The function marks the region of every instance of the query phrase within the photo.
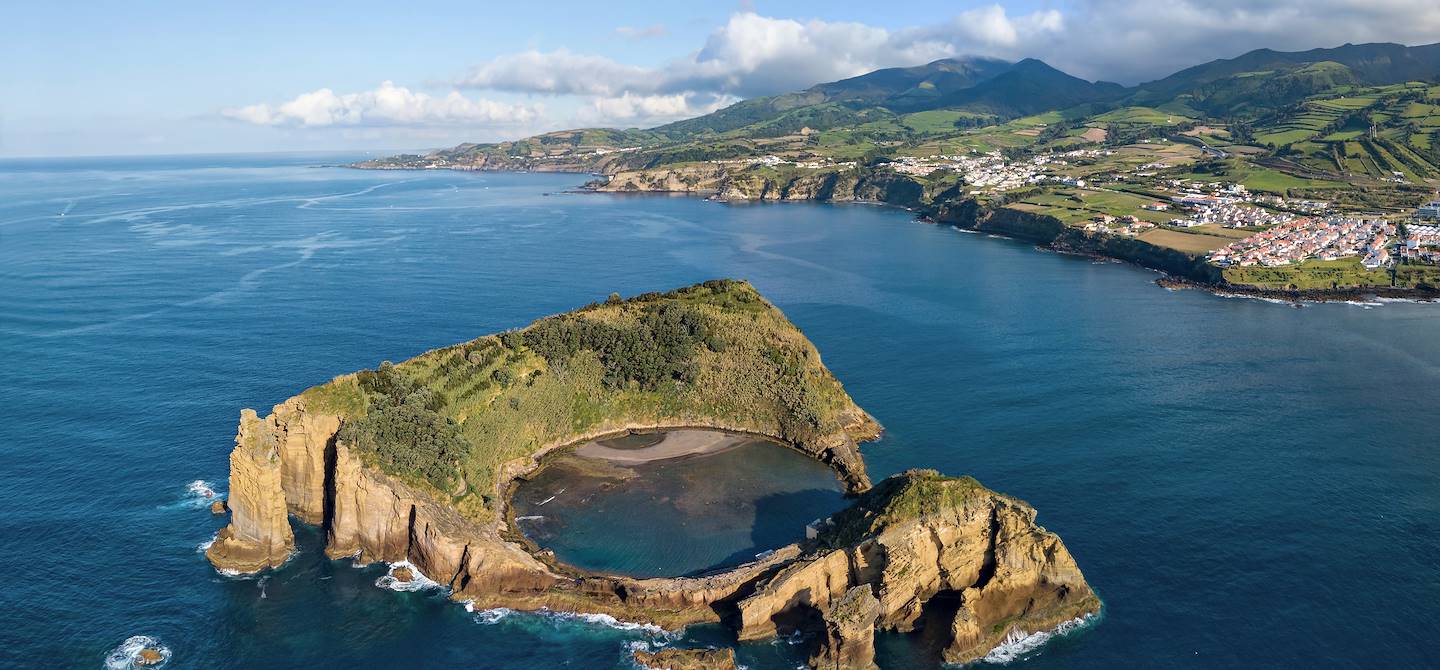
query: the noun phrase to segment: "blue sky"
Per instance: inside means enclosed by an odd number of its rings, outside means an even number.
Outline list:
[[[0,156],[93,155],[342,149],[417,149],[505,138],[578,125],[647,126],[701,113],[748,96],[791,90],[873,69],[969,54],[1015,59],[1032,55],[1080,76],[1134,83],[1191,64],[1263,46],[1288,49],[1382,40],[1416,43],[1440,40],[1440,4],[1429,0],[1251,0],[1154,0],[1145,4],[1106,0],[1039,2],[757,2],[752,3],[492,2],[211,3],[183,2],[8,3],[0,14]]]

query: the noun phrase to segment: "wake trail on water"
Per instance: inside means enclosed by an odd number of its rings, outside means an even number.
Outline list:
[[[383,188],[412,182],[417,180],[403,180],[373,185],[357,191],[315,196],[292,195],[255,198],[238,198],[192,203],[146,207],[107,213],[91,214],[66,218],[85,219],[87,224],[98,224],[116,222],[135,223],[156,215],[201,209],[219,209],[240,208],[271,204],[300,203],[296,208],[307,209],[324,202],[367,195]]]
[[[318,252],[333,249],[346,249],[374,247],[397,243],[406,237],[402,235],[379,238],[361,239],[333,238],[335,231],[327,231],[304,238],[273,243],[265,248],[282,249],[295,251],[300,255],[297,259],[252,270],[241,276],[234,285],[208,294],[144,312],[129,315],[106,321],[49,332],[29,333],[34,336],[45,338],[77,335],[155,317],[175,309],[203,305],[221,304],[235,295],[251,292],[259,287],[263,276],[273,272],[298,266],[312,259]]]

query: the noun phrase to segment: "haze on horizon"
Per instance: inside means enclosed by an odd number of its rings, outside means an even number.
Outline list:
[[[407,150],[502,139],[579,126],[646,127],[702,114],[745,98],[789,91],[882,68],[970,55],[1015,59],[1034,57],[1077,76],[1133,84],[1165,76],[1178,69],[1260,48],[1295,50],[1379,41],[1419,44],[1440,40],[1440,4],[1430,0],[1260,0],[1158,0],[1142,4],[1108,0],[878,3],[760,2],[708,7],[642,4],[599,5],[568,1],[495,9],[456,1],[401,8],[371,1],[329,11],[266,1],[238,7],[171,2],[105,6],[35,3],[7,8],[0,26],[6,68],[0,71],[0,157],[341,150]]]

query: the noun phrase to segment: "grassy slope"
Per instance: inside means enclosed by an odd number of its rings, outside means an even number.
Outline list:
[[[1151,87],[1130,98],[1041,111],[1027,116],[986,115],[936,102],[936,108],[887,107],[882,97],[847,104],[812,95],[783,96],[785,105],[748,101],[734,107],[724,128],[692,134],[628,134],[621,139],[646,144],[647,149],[613,159],[629,170],[670,169],[679,166],[714,167],[706,162],[772,154],[791,160],[857,161],[859,179],[874,171],[864,166],[894,157],[1001,151],[1013,158],[1080,147],[1108,149],[1104,158],[1074,162],[1054,172],[1102,185],[1110,174],[1134,174],[1140,164],[1166,164],[1152,180],[1126,176],[1124,185],[1080,192],[1051,184],[1015,192],[1008,202],[1017,210],[1051,216],[1068,225],[1082,225],[1095,214],[1130,215],[1161,225],[1177,215],[1139,210],[1145,199],[1167,197],[1156,183],[1166,178],[1243,183],[1253,191],[1299,199],[1327,200],[1341,211],[1398,213],[1424,200],[1440,181],[1440,87],[1392,73],[1378,78],[1363,73],[1384,70],[1384,63],[1355,54],[1388,52],[1391,46],[1362,45],[1313,54],[1258,53],[1177,73],[1178,87]],[[740,185],[739,192],[776,194],[788,180],[812,177],[792,168],[730,167],[714,179]],[[1213,230],[1158,230],[1143,235],[1137,242],[1195,255],[1220,245],[1229,234]],[[1369,279],[1322,265],[1289,270],[1300,275],[1260,284],[1346,284]],[[1230,154],[1221,160],[1204,154],[1191,143],[1196,136]],[[930,185],[933,178],[911,180],[925,184],[925,203],[949,184]],[[1296,59],[1328,55],[1344,60],[1305,62]],[[950,197],[966,197],[971,189],[950,190]],[[579,140],[556,136],[549,145]],[[768,190],[753,185],[769,180],[776,187]]]
[[[449,497],[470,519],[492,518],[496,482],[503,464],[591,432],[656,423],[720,424],[774,434],[798,441],[839,430],[856,409],[837,380],[821,364],[818,353],[798,329],[746,282],[716,281],[668,292],[594,305],[548,319],[579,319],[633,326],[646,309],[670,302],[698,309],[724,344],[719,352],[697,346],[698,374],[692,384],[669,379],[650,391],[631,384],[619,389],[604,382],[605,369],[594,351],[584,349],[562,363],[551,363],[527,346],[509,347],[500,336],[489,336],[425,353],[396,365],[393,369],[445,399],[439,413],[455,421],[469,449],[456,464],[464,489],[445,493],[412,472],[397,471],[371,456],[366,461],[438,496]],[[345,375],[302,394],[314,410],[338,413],[350,421],[364,415],[375,402],[357,383],[357,375]],[[533,332],[545,319],[519,332]]]
[[[1374,287],[1387,287],[1391,285],[1389,273],[1383,270],[1366,270],[1357,258],[1346,258],[1331,261],[1309,260],[1297,266],[1267,268],[1263,267],[1227,268],[1223,271],[1225,279],[1234,284],[1284,290],[1316,290]]]

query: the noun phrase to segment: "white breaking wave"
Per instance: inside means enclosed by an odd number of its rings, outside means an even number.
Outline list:
[[[193,480],[186,485],[184,496],[177,506],[192,509],[204,509],[217,500],[225,500],[225,495],[217,492],[209,481],[202,480]]]
[[[986,663],[1006,665],[1029,656],[1057,636],[1064,636],[1085,626],[1093,619],[1094,615],[1085,616],[1063,622],[1053,630],[1030,633],[1017,628],[1010,631],[999,645],[986,654],[980,661]]]
[[[282,570],[293,560],[301,554],[301,550],[297,547],[287,555],[281,564],[268,568],[263,568],[259,571],[254,573],[242,573],[237,570],[226,568],[215,568],[217,574],[227,578],[241,581],[258,580],[263,580],[268,579],[269,572]],[[209,543],[202,543],[202,546],[208,549]]]
[[[1257,300],[1257,301],[1290,306],[1296,306],[1300,304],[1294,301],[1277,298],[1220,291],[1214,291],[1213,295],[1224,298]]]
[[[582,623],[606,627],[623,631],[634,631],[668,639],[679,638],[679,633],[673,633],[653,624],[622,621],[610,615],[558,611],[542,608],[533,612],[525,612],[525,614],[550,620],[557,623]],[[486,625],[492,625],[520,612],[505,607],[477,610],[473,601],[466,600],[463,604],[467,612],[473,613],[475,622]]]
[[[467,612],[474,613],[474,619],[477,623],[485,625],[492,625],[498,623],[516,612],[509,608],[501,607],[476,611],[473,601],[465,601],[464,606]]]
[[[218,538],[218,532],[213,535],[207,540],[197,545],[196,549],[197,553],[204,554],[214,543]]]
[[[387,574],[378,578],[375,582],[375,586],[399,592],[414,592],[429,589],[442,589],[447,588],[430,579],[412,564],[407,561],[400,561],[390,564]],[[412,578],[408,581],[400,581],[394,577],[394,571],[402,567],[407,568],[412,572]]]
[[[520,516],[516,517],[516,521],[534,521],[543,520],[545,517],[542,515],[530,515],[526,516]]]
[[[641,631],[650,634],[669,637],[673,635],[661,627],[651,624],[621,621],[610,615],[555,611],[542,608],[537,614],[563,621],[578,621],[625,631]]]
[[[109,653],[105,658],[104,667],[108,670],[134,670],[139,667],[156,668],[164,666],[170,660],[171,651],[156,639],[145,635],[136,635],[127,639]],[[141,666],[137,663],[141,651],[146,648],[156,649],[161,654],[161,660],[153,665]]]
[[[788,645],[793,646],[803,643],[806,638],[802,631],[797,630],[788,635],[776,635],[770,642],[771,646]]]

